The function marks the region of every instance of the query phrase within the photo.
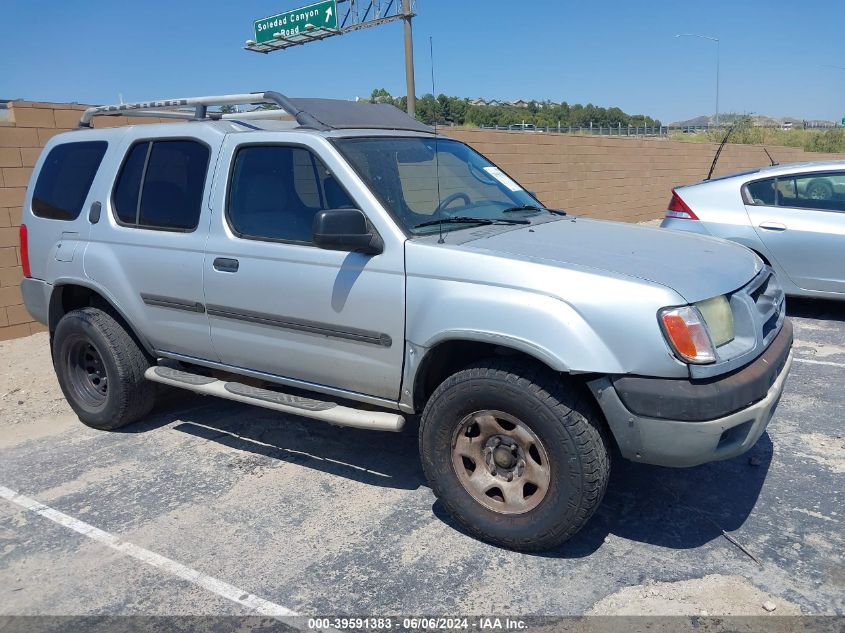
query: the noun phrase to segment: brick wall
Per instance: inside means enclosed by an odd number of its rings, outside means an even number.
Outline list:
[[[689,143],[659,139],[616,138],[449,128],[444,133],[469,144],[500,166],[528,189],[534,191],[544,203],[580,215],[630,222],[640,222],[662,217],[670,197],[672,187],[701,180],[706,176],[718,146],[710,143]],[[768,158],[760,146],[727,144],[722,152],[713,176],[723,175],[770,164]],[[768,147],[772,156],[781,163],[845,158],[845,155],[805,152],[799,148]]]
[[[20,285],[22,277],[19,247],[19,229],[24,193],[29,181],[33,167],[44,145],[53,135],[75,128],[86,105],[30,102],[17,101],[9,103],[9,118],[0,120],[0,341],[31,334],[45,329],[41,324],[34,322],[22,304]],[[110,127],[135,123],[143,124],[160,122],[157,118],[121,117],[95,118],[94,127]]]
[[[582,215],[625,221],[645,221],[663,216],[671,186],[697,181],[705,177],[716,148],[715,144],[682,143],[665,140],[622,139],[449,128],[444,133],[470,144],[498,164],[526,187],[536,192],[544,203]],[[10,104],[10,120],[0,120],[0,341],[44,330],[42,326],[34,322],[23,306],[19,287],[22,276],[18,243],[18,231],[25,188],[42,147],[53,135],[76,127],[84,105],[16,101]],[[767,164],[766,156],[758,146],[727,145],[723,152],[716,173],[723,174]],[[769,149],[779,162],[844,158],[836,155],[806,153],[799,149],[776,147]],[[159,122],[154,118],[101,117],[94,120],[95,127]]]

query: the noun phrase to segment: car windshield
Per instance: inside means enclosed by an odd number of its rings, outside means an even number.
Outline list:
[[[543,205],[501,170],[465,144],[451,139],[412,137],[340,138],[335,144],[382,202],[407,231],[415,235],[427,235],[441,230],[445,232],[478,226],[467,219],[478,219],[480,225],[495,222],[509,223],[544,212]],[[439,218],[447,221],[440,227]]]

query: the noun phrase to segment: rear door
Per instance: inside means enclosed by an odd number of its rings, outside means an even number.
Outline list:
[[[204,125],[192,125],[189,134],[184,133],[185,126],[174,126],[173,135],[144,136],[144,126],[139,126],[124,138],[119,166],[108,191],[103,191],[101,219],[92,226],[85,261],[86,273],[101,286],[115,294],[115,299],[128,317],[159,352],[216,360],[211,343],[202,287],[203,251],[207,237],[209,214],[207,193],[213,174],[214,163],[223,135]]]
[[[789,277],[800,288],[813,291],[845,293],[845,266],[842,261],[845,250],[845,172],[830,171],[780,176],[750,183],[744,187],[746,207],[751,223],[761,240]]]

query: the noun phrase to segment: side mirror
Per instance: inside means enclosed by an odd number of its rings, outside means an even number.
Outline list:
[[[361,210],[349,208],[320,211],[314,216],[313,225],[313,241],[318,247],[329,250],[349,251],[375,255],[383,252],[383,240],[369,229],[366,218]]]

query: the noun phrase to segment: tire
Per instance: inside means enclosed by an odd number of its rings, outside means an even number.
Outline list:
[[[150,360],[120,322],[109,313],[97,308],[88,307],[68,312],[59,322],[53,337],[53,362],[60,386],[68,402],[83,423],[98,430],[114,430],[138,420],[152,409],[155,399],[155,385],[144,378],[144,373],[150,366]]]
[[[435,494],[452,516],[471,534],[490,543],[516,550],[537,551],[554,548],[572,537],[591,517],[604,496],[610,472],[610,458],[602,424],[589,395],[543,366],[492,359],[475,364],[451,376],[436,389],[424,408],[419,433],[422,467]]]
[[[826,179],[818,179],[810,182],[806,190],[806,194],[808,198],[816,200],[829,200],[833,199],[834,190],[832,184]]]

